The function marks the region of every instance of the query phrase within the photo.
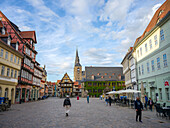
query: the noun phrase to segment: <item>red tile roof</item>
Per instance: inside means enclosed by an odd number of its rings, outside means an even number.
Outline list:
[[[57,80],[57,83],[60,83],[61,80]]]
[[[74,85],[79,85],[79,82],[74,82]]]
[[[159,19],[160,21],[163,17],[167,16],[166,15],[170,10],[170,0],[166,0],[161,6],[155,13],[147,27],[142,35],[136,39],[134,46],[146,35],[144,34],[148,32],[153,28],[154,28],[158,21]],[[161,13],[159,12],[164,11]]]
[[[23,38],[27,39],[31,39],[29,38],[33,39],[34,42],[37,43],[36,38],[35,31],[24,31],[20,32],[20,34]]]

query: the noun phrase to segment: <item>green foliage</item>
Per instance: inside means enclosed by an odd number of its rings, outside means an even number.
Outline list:
[[[91,90],[92,92],[87,93],[91,96],[97,95],[95,96],[98,97],[101,95],[102,95],[103,91],[107,86],[108,87],[110,88],[108,89],[113,89],[113,86],[115,86],[115,90],[117,90],[115,91],[123,89],[124,87],[123,88],[124,81],[86,81],[84,84],[85,90]],[[93,89],[97,90],[101,89],[102,91],[102,92],[93,92]],[[91,83],[89,86],[88,83]],[[122,85],[119,85],[120,84]]]

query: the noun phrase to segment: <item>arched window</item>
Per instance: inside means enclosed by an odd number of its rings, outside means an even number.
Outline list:
[[[5,96],[7,99],[8,95],[8,88],[6,88],[5,91]]]

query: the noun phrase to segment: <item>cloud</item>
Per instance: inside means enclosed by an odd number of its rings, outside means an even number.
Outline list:
[[[154,13],[157,9],[163,2],[159,0],[155,1],[148,1],[120,0],[69,0],[46,1],[44,0],[27,0],[19,2],[16,2],[16,0],[7,0],[3,1],[0,1],[1,6],[0,8],[7,17],[18,26],[22,31],[29,30],[36,30],[37,41],[36,48],[38,54],[36,58],[38,62],[42,65],[46,64],[48,75],[48,80],[55,81],[62,78],[65,72],[69,74],[72,79],[73,77],[73,70],[75,58],[75,51],[77,45],[79,50],[80,61],[83,67],[92,65],[95,66],[120,66],[120,64],[129,47],[133,45],[136,38],[141,35],[148,24]]]

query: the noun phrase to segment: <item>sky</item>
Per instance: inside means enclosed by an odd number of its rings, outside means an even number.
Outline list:
[[[79,56],[83,71],[86,66],[95,66],[114,67],[121,66],[121,62],[129,48],[132,47],[137,37],[139,37],[144,31],[156,10],[162,5],[165,0],[0,0],[0,9],[6,16],[10,20],[18,26],[21,31],[28,31],[35,30],[37,39],[36,49],[38,53],[36,59],[42,66],[46,65],[46,69],[48,74],[47,80],[55,82],[63,77],[66,71],[72,80],[74,75],[73,71],[76,53],[76,46],[78,49]]]

